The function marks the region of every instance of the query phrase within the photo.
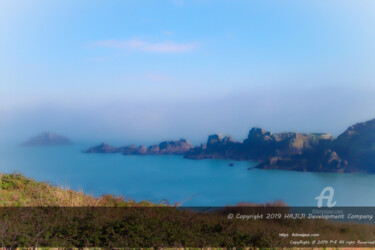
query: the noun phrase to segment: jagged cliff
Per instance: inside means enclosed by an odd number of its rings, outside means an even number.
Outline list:
[[[330,135],[325,133],[297,133],[293,132],[285,133],[278,133],[274,134],[261,128],[252,128],[249,132],[248,137],[243,141],[236,141],[230,136],[223,137],[218,134],[209,136],[206,144],[202,144],[198,147],[194,147],[187,141],[183,139],[176,141],[166,141],[156,145],[148,146],[129,146],[116,148],[105,144],[87,150],[88,153],[114,153],[151,155],[160,154],[179,154],[190,159],[219,159],[248,160],[260,162],[255,168],[268,169],[279,169],[301,171],[326,172],[358,172],[375,173],[375,119],[373,120],[356,124],[350,127],[336,139]]]
[[[224,139],[219,135],[210,136],[206,145],[202,145],[186,153],[185,157],[192,159],[202,159],[206,158],[211,159],[217,158],[222,159],[245,160],[251,160],[261,162],[256,168],[273,169],[284,169],[302,171],[341,171],[341,169],[346,163],[339,158],[336,153],[330,150],[334,138],[328,134],[283,133],[274,134],[259,128],[253,128],[250,131],[247,139],[242,142],[229,141]]]
[[[219,135],[210,136],[206,145],[202,145],[193,149],[186,153],[185,157],[192,159],[215,158],[241,160],[252,160],[260,162],[256,167],[263,169],[278,169],[302,171],[323,172],[356,172],[375,173],[375,119],[365,122],[356,124],[350,127],[336,139],[328,134],[285,133],[272,134],[271,132],[258,128],[251,129],[247,138],[242,142],[237,142],[223,138]]]
[[[193,149],[185,154],[186,158],[196,159],[211,158],[220,158],[240,160],[251,160],[262,161],[266,160],[271,156],[288,156],[298,154],[315,147],[319,144],[329,144],[334,138],[328,134],[313,134],[291,133],[283,133],[275,134],[259,128],[251,129],[247,138],[242,142],[235,142],[230,136],[226,136],[223,140],[221,135],[210,135],[207,143]]]
[[[320,143],[308,150],[304,150],[298,154],[292,155],[289,157],[271,157],[257,166],[260,168],[271,169],[283,169],[305,171],[336,172],[352,172],[375,173],[375,119],[362,123],[358,123],[350,127],[336,139],[331,141],[330,143]]]

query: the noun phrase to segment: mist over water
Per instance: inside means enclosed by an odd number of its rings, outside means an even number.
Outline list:
[[[93,99],[90,105],[78,103],[72,105],[67,103],[63,104],[45,103],[37,106],[15,109],[0,113],[2,143],[21,143],[31,137],[44,132],[51,132],[60,134],[70,137],[73,141],[94,143],[107,142],[115,145],[138,144],[154,144],[164,140],[175,140],[181,138],[186,138],[196,145],[205,142],[208,135],[215,133],[229,134],[239,141],[246,138],[249,130],[253,127],[261,127],[272,132],[328,132],[335,136],[345,131],[347,127],[355,123],[365,121],[375,117],[375,111],[371,108],[375,106],[374,93],[368,90],[364,91],[347,88],[333,89],[314,88],[308,91],[301,88],[284,91],[272,90],[255,90],[251,93],[236,94],[204,100],[146,101],[134,101],[116,100],[98,103]]]

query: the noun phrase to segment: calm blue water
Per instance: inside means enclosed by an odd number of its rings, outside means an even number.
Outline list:
[[[66,186],[98,196],[102,194],[110,194],[121,195],[138,201],[149,200],[158,203],[165,199],[171,203],[182,202],[191,196],[196,195],[184,203],[185,206],[210,206],[233,205],[240,202],[253,202],[260,203],[281,200],[292,206],[317,206],[314,197],[318,196],[323,188],[331,185],[335,190],[334,200],[338,202],[335,206],[375,206],[375,175],[306,173],[274,170],[246,170],[256,164],[249,162],[237,162],[222,160],[188,160],[178,156],[124,156],[120,154],[85,154],[80,152],[90,145],[74,145],[76,146],[26,148],[22,147],[0,148],[0,171],[7,173],[18,172],[40,181],[47,181],[53,184]],[[234,162],[234,167],[227,166],[230,162]]]

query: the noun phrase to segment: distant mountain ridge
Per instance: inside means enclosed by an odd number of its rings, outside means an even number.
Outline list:
[[[356,124],[350,127],[336,139],[329,134],[325,133],[298,133],[292,132],[275,134],[260,128],[252,128],[249,132],[248,137],[242,142],[236,141],[230,136],[223,137],[218,134],[210,135],[206,144],[194,147],[187,141],[183,139],[179,141],[167,141],[159,144],[147,147],[143,146],[137,147],[133,145],[131,146],[117,148],[104,144],[88,149],[86,153],[114,153],[151,155],[160,154],[179,154],[190,159],[227,159],[243,161],[248,160],[260,162],[255,168],[266,169],[277,169],[301,171],[322,172],[354,172],[375,173],[375,119],[369,121]]]
[[[70,145],[74,143],[69,139],[67,137],[51,133],[47,132],[46,132],[34,137],[33,137],[27,141],[20,145],[25,146],[51,146]]]

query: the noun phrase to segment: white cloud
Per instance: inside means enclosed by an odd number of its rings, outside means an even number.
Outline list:
[[[136,39],[129,40],[108,40],[96,42],[95,45],[101,47],[105,47],[130,50],[147,52],[164,53],[186,53],[194,50],[199,46],[195,43],[177,43],[172,41],[158,42],[148,42]]]

